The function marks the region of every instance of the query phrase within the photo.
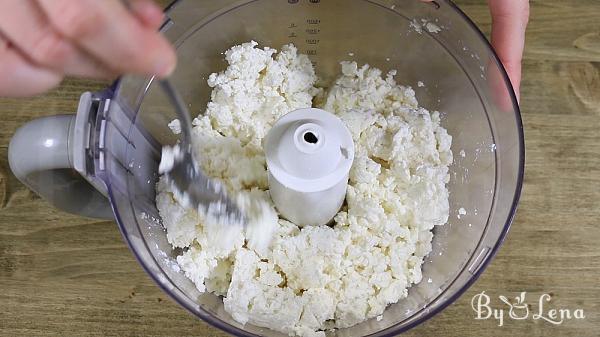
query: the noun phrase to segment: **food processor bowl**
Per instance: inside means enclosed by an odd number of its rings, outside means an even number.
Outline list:
[[[212,93],[207,81],[209,74],[226,69],[223,52],[234,45],[254,40],[262,46],[277,48],[292,42],[313,61],[317,74],[325,85],[340,72],[339,61],[352,60],[388,71],[397,70],[396,81],[413,87],[420,105],[432,111],[437,110],[442,113],[442,124],[453,138],[454,163],[450,168],[450,215],[448,224],[434,228],[433,250],[425,259],[422,282],[411,287],[406,298],[388,307],[381,320],[372,319],[351,327],[327,333],[336,336],[386,336],[398,334],[424,321],[457,299],[477,278],[500,247],[515,213],[521,189],[524,164],[523,132],[518,105],[506,73],[488,42],[472,22],[451,1],[386,0],[260,0],[242,1],[220,0],[180,0],[167,7],[163,33],[176,45],[179,61],[173,80],[192,112],[202,114]],[[152,78],[125,76],[103,93],[83,94],[77,117],[68,118],[68,141],[56,148],[39,145],[40,150],[69,151],[68,163],[61,165],[37,162],[35,169],[23,164],[19,152],[28,146],[22,139],[33,132],[25,127],[16,134],[11,145],[10,165],[19,178],[59,207],[87,215],[102,216],[110,206],[124,237],[145,270],[173,299],[199,318],[234,335],[247,336],[284,336],[279,332],[235,321],[224,309],[222,299],[212,294],[200,293],[178,267],[175,258],[180,253],[169,245],[155,204],[157,173],[161,147],[178,141],[166,124],[178,116]],[[110,203],[98,198],[65,198],[71,185],[80,187],[72,193],[81,193],[81,176],[109,199]],[[50,135],[53,125],[49,130],[36,132]],[[73,167],[80,177],[72,175]]]

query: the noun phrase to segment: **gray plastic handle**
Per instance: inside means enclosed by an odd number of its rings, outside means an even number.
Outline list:
[[[26,124],[17,130],[10,142],[8,156],[11,170],[20,181],[49,202],[54,206],[67,212],[88,217],[104,219],[114,219],[111,206],[106,196],[93,186],[80,174],[74,169],[73,160],[73,152],[76,115],[60,115],[36,119]]]

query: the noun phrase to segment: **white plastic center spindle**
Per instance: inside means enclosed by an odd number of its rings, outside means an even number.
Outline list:
[[[275,205],[282,216],[300,226],[328,224],[343,204],[346,192],[349,172],[354,156],[354,146],[350,132],[338,117],[321,109],[307,108],[293,111],[280,118],[266,136],[264,145],[269,175],[270,194]]]

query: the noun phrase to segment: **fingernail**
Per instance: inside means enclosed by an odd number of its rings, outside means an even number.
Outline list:
[[[170,76],[174,71],[176,67],[176,62],[168,59],[164,58],[159,61],[157,66],[156,69],[156,75],[162,78],[164,78]]]
[[[150,1],[136,1],[131,3],[131,8],[133,12],[142,17],[142,20],[147,24],[153,26],[157,26],[161,24],[164,17],[161,8],[157,6],[154,2]]]

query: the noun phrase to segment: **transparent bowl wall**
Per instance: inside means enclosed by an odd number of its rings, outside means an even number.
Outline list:
[[[397,82],[413,86],[421,106],[442,112],[442,124],[453,137],[454,162],[450,171],[450,219],[447,225],[435,228],[433,248],[423,267],[423,282],[410,288],[408,297],[389,307],[380,321],[370,320],[350,328],[335,331],[336,336],[390,335],[402,332],[430,317],[456,299],[476,278],[497,250],[509,228],[520,193],[524,159],[522,127],[517,104],[505,72],[484,37],[464,14],[448,0],[429,4],[414,0],[379,1],[347,0],[288,0],[227,1],[221,0],[188,1],[180,0],[167,9],[170,20],[164,26],[165,33],[177,46],[179,63],[174,80],[194,114],[203,113],[211,91],[205,81],[210,73],[226,69],[222,52],[234,45],[252,40],[276,48],[291,42],[314,61],[318,75],[329,81],[340,72],[339,61],[351,59],[385,70],[398,69]],[[151,277],[180,304],[195,315],[220,328],[237,335],[283,336],[275,331],[235,322],[223,309],[222,299],[210,294],[200,294],[175,266],[174,258],[178,253],[168,243],[154,202],[160,146],[178,141],[166,124],[177,116],[166,99],[149,78],[126,77],[117,82],[114,99],[130,116],[130,121],[108,124],[108,132],[112,128],[129,140],[124,143],[108,136],[106,145],[114,155],[107,156],[107,181],[112,204],[120,227],[132,250]],[[442,28],[440,32],[416,31],[410,21],[422,24],[421,18]],[[459,216],[459,208],[464,208],[468,214]],[[421,80],[426,86],[416,86]]]

